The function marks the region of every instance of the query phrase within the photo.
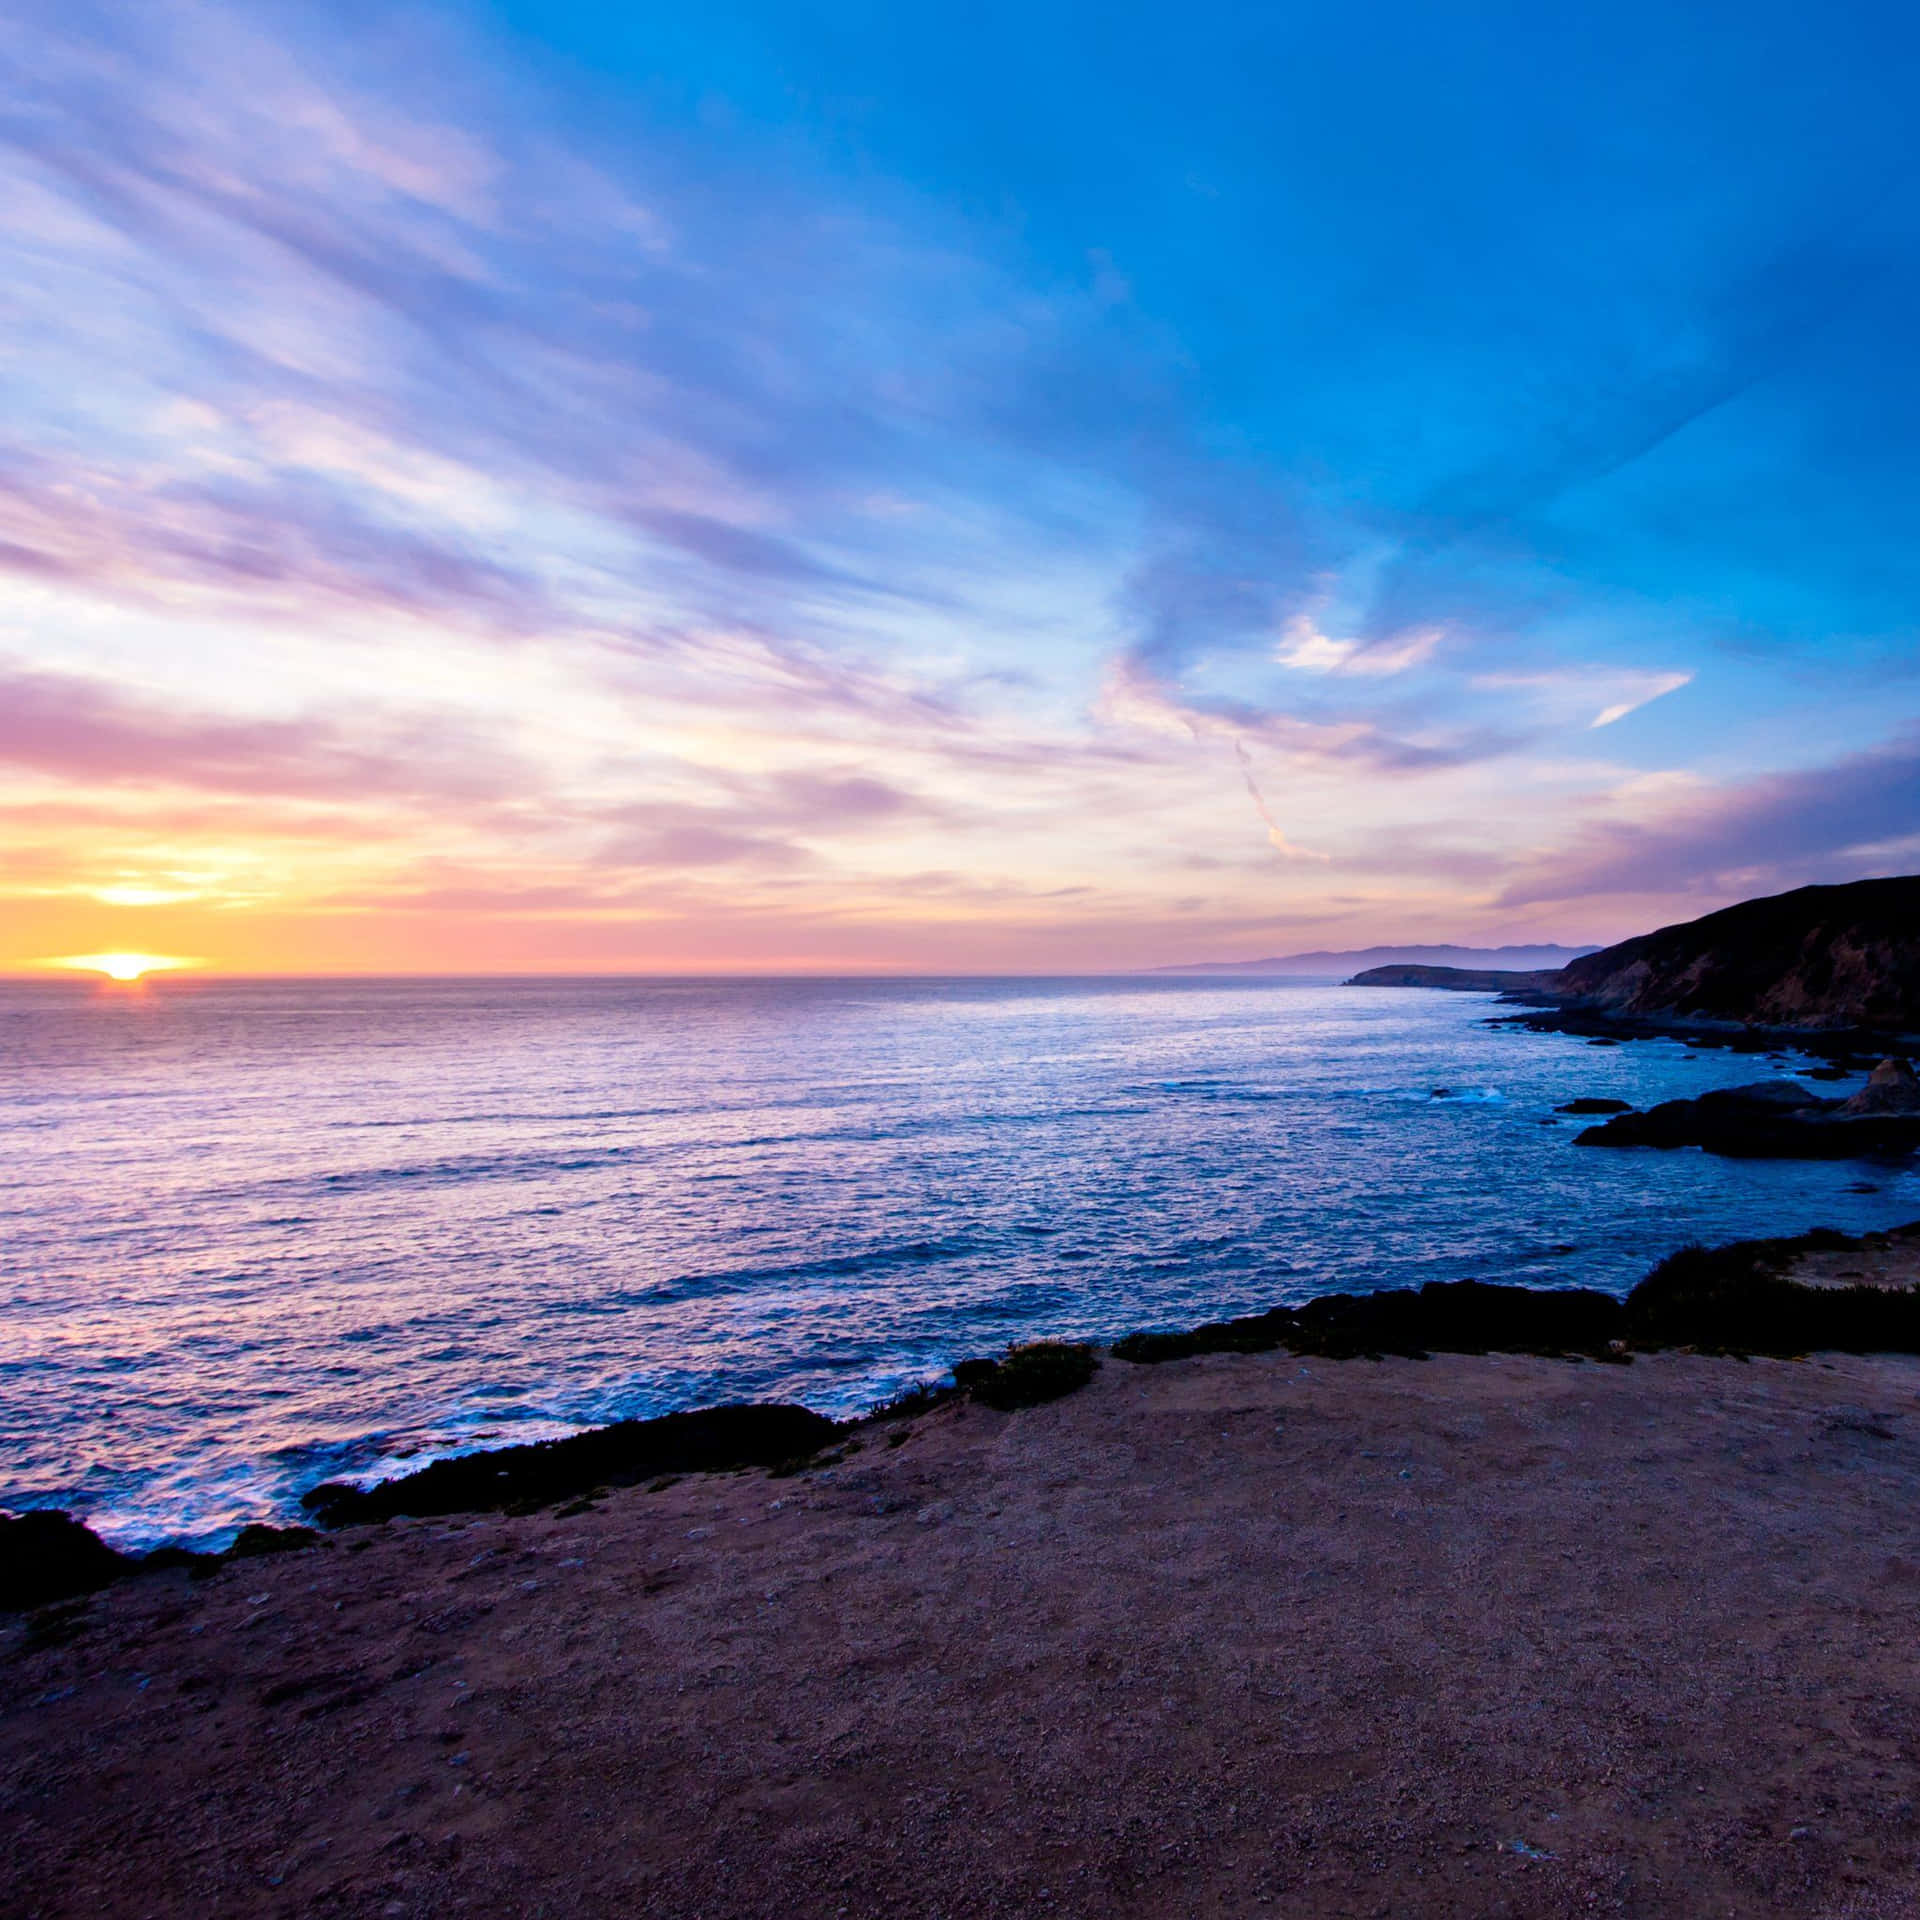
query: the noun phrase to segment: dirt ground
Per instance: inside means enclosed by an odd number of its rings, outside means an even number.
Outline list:
[[[394,1524],[192,1582],[168,1573],[0,1630],[0,1915],[27,1916],[584,1916],[1361,1915],[1920,1915],[1920,1359],[1644,1357],[1626,1366],[1501,1357],[1330,1363],[1277,1354],[1104,1367],[1074,1398],[1012,1416],[950,1405],[903,1430],[874,1427],[837,1467],[782,1480],[755,1473],[614,1494],[582,1514]]]
[[[1908,1291],[1920,1284],[1920,1223],[1914,1223],[1839,1250],[1799,1252],[1787,1270],[1790,1278],[1805,1286],[1842,1287],[1865,1284],[1892,1290]]]

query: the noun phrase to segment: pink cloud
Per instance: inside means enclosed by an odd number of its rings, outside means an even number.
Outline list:
[[[513,757],[440,719],[358,714],[351,719],[277,720],[215,718],[162,703],[138,701],[96,680],[0,666],[0,765],[29,769],[88,786],[154,785],[255,795],[468,803],[507,795],[525,780]]]

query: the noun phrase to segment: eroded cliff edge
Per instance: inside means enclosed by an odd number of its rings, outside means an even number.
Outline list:
[[[1572,1015],[1644,1026],[1744,1027],[1775,1032],[1838,1033],[1908,1042],[1920,1033],[1920,875],[1800,889],[1747,902],[1622,942],[1571,962],[1557,973],[1495,974],[1424,968],[1384,967],[1356,975],[1353,984],[1495,990]]]
[[[1911,876],[1811,887],[1737,905],[1686,923],[1659,929],[1572,962],[1549,984],[1554,998],[1569,1007],[1639,1018],[1723,1021],[1780,1029],[1852,1029],[1908,1036],[1920,1030],[1920,877]]]

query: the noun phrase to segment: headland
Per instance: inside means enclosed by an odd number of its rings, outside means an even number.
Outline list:
[[[1355,974],[1352,985],[1501,991],[1537,1011],[1522,1022],[1539,1028],[1618,1038],[1662,1034],[1737,1037],[1756,1048],[1792,1043],[1826,1053],[1906,1054],[1920,1049],[1920,876],[1902,876],[1804,888],[1745,902],[1578,957],[1555,971],[1504,972],[1429,966],[1381,966]]]

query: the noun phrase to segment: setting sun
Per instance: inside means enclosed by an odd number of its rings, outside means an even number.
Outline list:
[[[196,960],[135,952],[109,952],[56,958],[43,963],[49,967],[98,973],[117,982],[132,983],[149,973],[182,970],[200,965]]]

